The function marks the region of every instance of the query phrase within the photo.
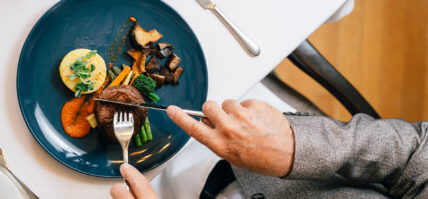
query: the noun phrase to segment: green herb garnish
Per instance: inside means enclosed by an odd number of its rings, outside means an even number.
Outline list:
[[[89,59],[90,58],[96,54],[97,54],[97,50],[94,50],[90,51],[86,56],[85,54],[85,59]]]
[[[91,77],[91,73],[95,70],[95,67],[92,63],[88,69],[86,66],[88,62],[86,60],[97,54],[97,50],[92,50],[84,56],[77,58],[76,62],[70,65],[70,68],[74,74],[73,74],[69,76],[70,80],[75,80],[73,79],[80,78],[80,82],[77,83],[75,87],[76,91],[75,93],[75,97],[80,97],[81,93],[84,92],[91,90],[94,88],[94,82],[85,80],[90,77]]]

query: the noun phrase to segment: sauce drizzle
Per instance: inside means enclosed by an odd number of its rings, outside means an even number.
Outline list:
[[[116,60],[126,41],[126,39],[133,26],[136,21],[137,20],[133,17],[129,17],[126,21],[124,25],[123,25],[111,46],[110,45],[109,52],[109,68],[111,68],[114,64]],[[120,38],[121,38],[122,36],[122,38],[119,44],[118,43]],[[128,22],[132,22],[130,26],[129,25],[130,23]],[[126,28],[126,32],[125,30]]]

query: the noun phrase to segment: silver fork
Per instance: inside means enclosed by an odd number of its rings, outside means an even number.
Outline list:
[[[134,131],[134,122],[133,115],[130,111],[129,113],[123,111],[117,112],[117,110],[114,114],[113,122],[114,130],[115,135],[120,144],[122,148],[123,153],[123,157],[124,163],[128,163],[128,147]],[[127,185],[126,181],[125,180],[125,185]]]
[[[8,167],[4,157],[2,149],[0,147],[0,167],[6,168],[4,169],[9,172],[9,173],[18,183],[28,196],[31,199],[39,199],[39,197],[33,192],[22,182],[16,177]]]

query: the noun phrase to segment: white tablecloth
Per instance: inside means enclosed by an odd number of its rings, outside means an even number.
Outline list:
[[[261,55],[255,58],[249,56],[216,17],[210,12],[202,9],[195,1],[173,0],[164,1],[177,10],[193,29],[201,44],[207,59],[209,82],[208,98],[221,102],[228,97],[237,99],[258,82],[289,54],[300,43],[342,6],[346,0],[330,0],[326,1],[314,0],[217,0],[218,4],[227,15],[245,32],[258,43],[262,50]],[[31,135],[21,115],[18,104],[16,90],[16,72],[19,55],[25,39],[32,27],[43,13],[51,7],[58,0],[1,0],[0,5],[0,23],[1,27],[0,48],[1,71],[0,80],[2,87],[0,94],[0,107],[4,107],[0,119],[0,125],[2,129],[0,136],[0,147],[4,150],[9,165],[15,173],[23,181],[42,198],[109,198],[108,190],[119,179],[106,179],[88,176],[74,171],[59,163],[47,154]],[[164,166],[162,166],[146,175],[153,178]],[[243,74],[237,79],[236,74]]]

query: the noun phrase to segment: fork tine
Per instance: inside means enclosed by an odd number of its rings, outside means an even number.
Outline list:
[[[127,123],[128,123],[129,120],[128,111],[125,111],[124,114],[124,122]]]
[[[121,110],[119,113],[119,121],[122,125],[123,123],[123,113]]]
[[[120,114],[120,120],[122,124],[124,123],[125,119],[124,113],[125,114],[123,110],[124,109],[121,109]]]
[[[113,120],[114,124],[118,124],[118,113],[116,110],[114,114],[114,119]]]
[[[134,123],[132,111],[131,113],[130,111],[129,116],[129,122],[133,124]]]

